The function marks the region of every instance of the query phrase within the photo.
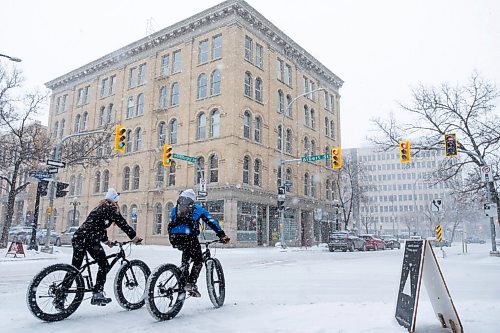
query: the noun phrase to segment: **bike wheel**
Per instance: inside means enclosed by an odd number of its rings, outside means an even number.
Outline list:
[[[176,266],[172,264],[164,264],[155,269],[151,274],[148,279],[146,287],[147,293],[146,306],[150,314],[157,320],[169,320],[173,318],[178,314],[182,307],[187,294],[184,290],[184,283],[181,278],[181,270]]]
[[[127,262],[121,266],[115,277],[114,286],[114,291],[118,304],[125,309],[130,310],[140,309],[145,304],[146,290],[146,283],[150,274],[150,270],[146,263],[140,260],[134,260]]]
[[[222,266],[219,260],[215,258],[211,258],[206,261],[206,276],[208,293],[211,301],[216,308],[220,307],[224,304],[225,296],[225,280],[223,271]]]
[[[78,270],[73,266],[66,264],[54,264],[43,269],[33,278],[28,287],[26,298],[28,308],[35,317],[48,322],[59,321],[68,317],[80,306],[84,296],[84,282],[82,277]],[[67,274],[72,280],[70,286],[64,291],[62,287],[62,283]],[[55,306],[58,300],[61,302],[58,308]]]

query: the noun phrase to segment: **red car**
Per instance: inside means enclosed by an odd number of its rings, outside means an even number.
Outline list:
[[[384,241],[372,235],[364,234],[366,235],[360,235],[359,237],[364,239],[366,243],[366,249],[368,250],[372,250],[376,251],[380,249],[381,250],[385,250],[385,245]]]

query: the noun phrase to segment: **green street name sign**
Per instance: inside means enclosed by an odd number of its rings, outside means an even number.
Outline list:
[[[311,162],[325,159],[329,159],[330,157],[330,155],[328,154],[323,154],[321,155],[305,156],[301,157],[301,161],[304,162]]]
[[[187,161],[192,163],[196,163],[197,162],[197,158],[195,157],[184,155],[177,154],[173,153],[173,158]]]

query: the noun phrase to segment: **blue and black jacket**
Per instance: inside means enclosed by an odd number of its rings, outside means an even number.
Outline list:
[[[220,238],[226,235],[220,226],[217,220],[214,219],[207,210],[205,210],[199,203],[195,203],[194,209],[192,215],[192,224],[182,224],[176,225],[168,229],[169,234],[193,234],[197,236],[201,233],[199,227],[200,223],[199,221],[200,219],[208,225],[211,229],[215,231],[216,235]],[[171,212],[171,221],[175,223],[176,215],[176,207],[174,207]]]

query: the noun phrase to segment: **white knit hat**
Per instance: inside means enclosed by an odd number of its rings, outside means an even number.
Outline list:
[[[192,199],[194,202],[195,200],[195,196],[196,198],[195,192],[191,189],[186,189],[188,190],[184,190],[180,195],[182,197],[186,197]]]
[[[120,194],[113,188],[108,188],[108,190],[106,194],[105,199],[106,199],[110,200],[114,202],[118,202]]]

